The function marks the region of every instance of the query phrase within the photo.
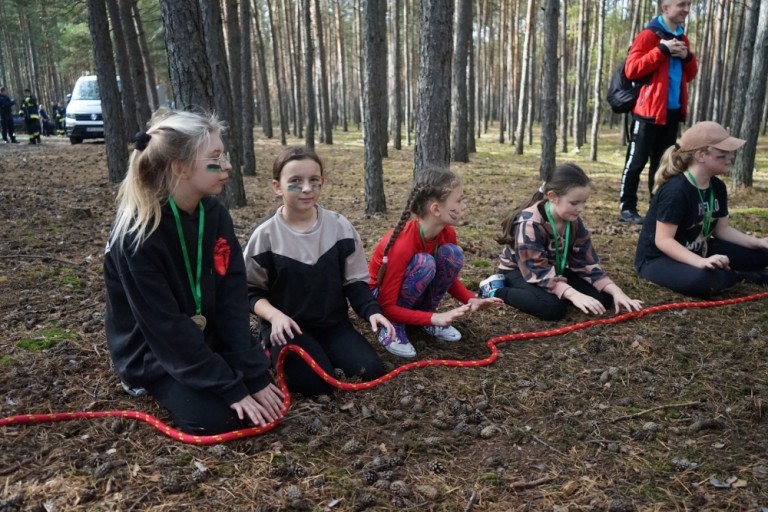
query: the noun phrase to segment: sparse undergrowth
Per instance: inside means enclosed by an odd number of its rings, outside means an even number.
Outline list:
[[[499,343],[499,360],[484,368],[425,368],[406,373],[374,389],[311,400],[296,396],[287,419],[266,435],[209,447],[181,445],[143,423],[117,419],[0,428],[0,511],[87,510],[297,510],[338,511],[410,509],[444,511],[579,510],[760,510],[768,505],[768,313],[762,300],[710,308],[681,308],[611,325],[594,326],[561,336]],[[0,192],[0,385],[0,417],[29,413],[138,409],[167,420],[165,412],[148,398],[133,399],[123,393],[109,363],[103,330],[104,298],[101,271],[103,247],[113,215],[113,188],[107,184],[103,144],[67,145],[63,139],[46,139],[42,148],[1,147],[0,172],[6,185]],[[453,165],[463,178],[471,210],[458,234],[467,257],[462,279],[472,288],[494,270],[499,222],[506,212],[540,185],[534,148],[518,158],[487,135],[469,164]],[[622,149],[616,146],[617,134],[604,136],[600,162],[586,162],[585,152],[557,159],[579,161],[596,182],[585,216],[606,269],[631,296],[642,298],[647,306],[680,302],[684,298],[638,279],[631,267],[638,229],[615,222]],[[412,150],[394,151],[385,162],[388,215],[365,217],[360,134],[337,134],[334,147],[317,146],[329,169],[323,204],[344,213],[355,224],[370,254],[379,237],[397,221],[411,175]],[[489,355],[485,340],[506,334],[563,327],[586,319],[573,309],[565,321],[548,325],[507,308],[483,312],[457,322],[465,338],[460,344],[441,344],[414,332],[413,341],[421,358],[482,359]],[[258,177],[244,179],[250,205],[232,212],[242,241],[254,224],[278,204],[268,188],[267,168],[278,149],[277,141],[257,141]],[[754,190],[732,194],[729,204],[734,226],[768,235],[768,182],[758,172]],[[737,297],[765,290],[742,284],[722,298]],[[56,342],[29,352],[24,341]],[[405,362],[381,351],[391,369]]]

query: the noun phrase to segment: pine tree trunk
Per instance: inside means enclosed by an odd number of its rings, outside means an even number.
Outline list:
[[[386,97],[386,0],[362,0],[364,58],[364,105],[363,109],[364,129],[364,178],[366,214],[386,213],[386,201],[383,184],[383,170],[381,148],[381,139],[386,140],[386,132],[381,130],[386,126],[379,121],[386,114],[381,109]]]
[[[132,103],[128,97],[126,103],[135,105],[135,116],[140,130],[145,127],[152,114],[147,93],[147,81],[137,32],[132,13],[136,0],[117,0],[127,49],[128,63],[134,89],[134,97]]]
[[[453,132],[452,152],[451,159],[458,162],[469,162],[469,157],[467,143],[467,124],[468,108],[467,85],[467,66],[469,47],[469,41],[471,37],[472,25],[472,0],[458,0],[458,5],[453,72],[453,103],[454,113],[452,126]]]
[[[263,133],[266,138],[271,139],[273,136],[273,128],[271,98],[269,91],[269,85],[264,42],[261,30],[261,18],[259,5],[256,0],[253,0],[253,26],[256,37],[256,52],[258,65],[260,109],[260,119]],[[275,81],[279,87],[279,78],[275,69],[276,78]],[[278,94],[278,101],[280,97]]]
[[[558,30],[559,0],[547,0],[544,7],[544,20],[543,25],[544,35],[542,81],[541,116],[541,159],[539,175],[543,181],[554,170],[556,157],[557,119],[558,114],[557,109],[558,65],[557,55],[558,51]]]
[[[766,95],[766,87],[765,78],[768,73],[768,2],[762,1],[760,5],[752,63],[752,78],[749,82],[745,103],[745,112],[740,131],[740,136],[747,142],[737,153],[737,157],[732,172],[734,188],[752,187],[757,142],[761,123],[760,118]]]
[[[233,82],[233,89],[242,96],[242,114],[240,118],[241,123],[242,171],[243,176],[256,176],[256,167],[254,147],[254,115],[255,108],[254,104],[253,55],[251,51],[252,38],[251,33],[251,7],[250,0],[240,0],[239,8],[240,40],[241,45],[240,58],[241,76]],[[239,111],[234,110],[235,117]]]
[[[316,111],[314,87],[312,76],[314,76],[314,53],[312,33],[311,6],[312,0],[302,0],[302,8],[303,14],[302,25],[304,29],[304,82],[305,84],[304,97],[306,111],[305,140],[305,146],[311,150],[314,150],[315,146]]]
[[[273,61],[275,80],[277,87],[277,93],[278,109],[280,129],[280,139],[283,146],[287,143],[286,135],[288,128],[288,123],[286,110],[285,106],[286,100],[284,89],[284,83],[278,44],[278,37],[275,20],[275,13],[271,5],[270,0],[267,0],[267,10],[269,18],[272,45]]]
[[[120,78],[120,85],[122,89],[122,97],[126,100],[122,102],[124,125],[125,137],[126,141],[136,133],[144,129],[143,125],[139,120],[134,109],[136,101],[135,89],[128,55],[125,35],[117,0],[106,0],[107,8],[111,22],[112,33],[114,38],[114,46],[117,62],[117,66]]]
[[[466,141],[468,152],[473,153],[477,152],[475,136],[476,116],[476,111],[475,107],[476,101],[476,79],[474,38],[470,36],[468,43],[468,60],[467,101],[468,105],[467,112],[468,117],[467,120]],[[471,8],[473,10],[472,16],[474,20],[474,2],[471,2]],[[474,27],[470,28],[472,33]]]
[[[206,56],[204,34],[199,7],[195,0],[160,0],[165,36],[171,87],[177,109],[191,110],[214,111],[212,74]]]
[[[395,150],[400,150],[402,146],[401,142],[402,136],[402,82],[401,78],[402,68],[401,62],[402,50],[400,31],[400,25],[401,21],[400,10],[401,4],[400,0],[390,0],[390,14],[389,18],[390,34],[390,41],[389,46],[390,50],[389,65],[389,107],[388,111],[389,117],[389,135]]]
[[[239,117],[234,116],[232,96],[233,92],[223,34],[223,28],[221,7],[218,1],[212,2],[200,2],[201,10],[201,17],[205,39],[205,48],[213,81],[213,102],[215,111],[223,119],[231,123],[230,129],[222,135],[224,146],[230,150],[232,168],[228,185],[219,197],[226,206],[244,206],[246,201],[241,168],[240,149]]]
[[[420,5],[419,72],[418,85],[419,97],[416,120],[416,140],[414,174],[417,174],[431,165],[448,166],[450,158],[450,127],[451,71],[453,22],[454,5],[453,0],[421,0]]]
[[[94,59],[102,103],[107,157],[109,183],[119,183],[124,178],[128,160],[127,142],[122,114],[121,102],[116,79],[116,72],[109,31],[106,6],[104,0],[87,0],[89,29],[94,45]]]
[[[559,66],[560,74],[559,78],[560,84],[560,92],[559,103],[560,107],[559,120],[560,144],[559,151],[565,154],[568,150],[568,72],[568,61],[569,51],[567,35],[567,15],[568,9],[567,0],[562,0],[560,16],[561,16],[560,29],[560,61]]]
[[[150,110],[154,110],[161,106],[160,103],[157,88],[157,81],[154,69],[154,65],[150,55],[149,46],[147,41],[139,8],[137,2],[133,2],[132,9],[132,15],[135,23],[144,64],[146,71],[152,104],[150,106]]]
[[[734,99],[730,124],[732,136],[741,137],[741,132],[742,120],[744,116],[744,108],[748,87],[751,80],[754,51],[754,44],[756,37],[757,25],[759,17],[759,11],[761,0],[748,0],[741,39],[739,54],[739,62],[737,78],[734,84]]]
[[[524,43],[522,57],[521,78],[519,90],[519,97],[515,141],[515,153],[519,155],[523,155],[523,148],[525,131],[526,119],[528,111],[527,106],[529,86],[529,78],[530,74],[529,69],[531,65],[531,43],[533,35],[535,31],[534,22],[535,24],[534,6],[535,0],[528,0],[524,37]]]
[[[603,67],[604,43],[605,7],[605,0],[598,0],[598,10],[597,14],[598,20],[597,51],[597,59],[593,98],[593,110],[590,145],[590,160],[597,161],[598,141],[598,137],[602,99],[601,88],[603,81],[602,73]]]
[[[318,56],[320,67],[320,88],[321,110],[321,141],[325,144],[333,144],[333,124],[330,109],[329,78],[326,63],[326,53],[324,41],[324,33],[322,21],[322,13],[320,7],[319,0],[314,0],[314,10],[316,18],[315,23],[315,28],[317,44]]]
[[[339,92],[341,96],[339,103],[339,114],[342,130],[344,132],[348,132],[349,128],[348,123],[348,93],[347,89],[348,85],[347,73],[346,54],[344,43],[344,34],[342,18],[342,8],[339,0],[335,0],[335,11],[337,32],[336,41],[336,51],[339,70],[338,76],[339,80]]]

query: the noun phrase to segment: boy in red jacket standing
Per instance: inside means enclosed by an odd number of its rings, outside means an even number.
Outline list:
[[[620,189],[620,221],[640,225],[643,220],[637,210],[637,191],[642,171],[650,158],[649,179],[649,192],[653,189],[654,177],[664,150],[675,143],[680,122],[685,120],[687,112],[687,85],[696,75],[698,67],[683,26],[690,10],[691,0],[659,0],[662,14],[653,19],[633,41],[625,65],[625,74],[631,81],[649,77],[648,83],[641,88],[640,94],[632,113],[631,138],[627,153]]]

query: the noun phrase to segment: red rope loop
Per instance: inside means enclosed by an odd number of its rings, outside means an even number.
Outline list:
[[[324,380],[335,388],[350,391],[367,390],[386,382],[405,372],[419,368],[436,366],[455,367],[476,367],[487,366],[495,362],[498,357],[497,345],[505,342],[558,336],[597,325],[613,324],[659,312],[692,308],[709,308],[742,303],[762,299],[768,297],[768,291],[747,296],[714,301],[681,302],[654,306],[638,311],[624,313],[610,318],[595,319],[552,329],[503,335],[489,339],[487,345],[491,354],[484,359],[474,360],[431,359],[411,362],[398,367],[381,377],[372,381],[356,383],[341,382],[328,374],[300,347],[293,345],[286,345],[279,354],[276,366],[277,383],[285,396],[284,402],[286,409],[290,407],[290,394],[287,388],[283,371],[284,360],[290,352],[297,354]],[[43,414],[25,414],[0,419],[0,427],[16,425],[47,423],[80,419],[92,419],[118,417],[144,421],[170,438],[186,443],[200,445],[210,445],[267,433],[277,425],[278,421],[271,422],[263,427],[252,427],[211,436],[198,436],[185,433],[173,428],[150,415],[139,411],[121,411],[70,412]]]

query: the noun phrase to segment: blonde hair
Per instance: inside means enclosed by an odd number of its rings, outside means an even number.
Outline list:
[[[667,149],[662,156],[660,162],[659,166],[654,178],[654,185],[652,194],[656,194],[661,186],[663,185],[673,177],[686,171],[693,162],[694,156],[697,151],[709,151],[709,147],[690,149],[692,150],[683,150],[676,144]]]
[[[130,156],[128,171],[119,189],[116,200],[117,212],[110,237],[110,244],[122,244],[126,235],[132,236],[131,248],[135,251],[158,227],[161,219],[161,209],[177,182],[172,171],[172,163],[177,162],[186,167],[191,166],[198,155],[200,147],[209,141],[211,134],[219,134],[226,128],[215,115],[170,110],[162,108],[155,112],[147,125],[147,130],[138,134],[136,147]]]
[[[461,183],[459,177],[451,170],[447,168],[432,166],[419,173],[412,184],[411,189],[399,221],[383,251],[383,262],[377,274],[377,283],[380,288],[386,271],[387,265],[387,255],[412,215],[419,217],[425,216],[428,212],[428,205],[432,200],[442,204]]]

